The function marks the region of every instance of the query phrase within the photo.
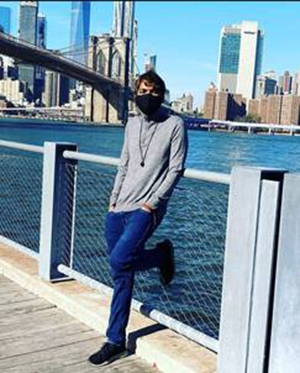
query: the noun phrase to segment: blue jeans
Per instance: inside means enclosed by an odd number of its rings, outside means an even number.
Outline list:
[[[149,213],[140,209],[128,212],[108,212],[106,216],[105,229],[105,237],[107,241],[111,273],[114,283],[114,291],[111,306],[109,322],[108,328],[106,334],[109,342],[119,345],[125,343],[126,339],[126,328],[128,323],[134,280],[134,273],[138,270],[146,270],[155,267],[161,267],[163,260],[162,251],[155,248],[151,250],[145,250],[145,244],[147,240],[153,233],[162,220],[164,215],[163,211],[158,210],[154,213]]]

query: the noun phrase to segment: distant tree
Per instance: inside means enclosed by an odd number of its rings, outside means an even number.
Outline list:
[[[197,118],[201,118],[205,115],[203,113],[198,110],[198,108],[196,108],[193,112],[194,116]]]
[[[257,115],[253,114],[247,114],[247,115],[240,117],[241,116],[237,116],[234,120],[238,122],[255,123],[259,123],[261,122],[261,118]]]

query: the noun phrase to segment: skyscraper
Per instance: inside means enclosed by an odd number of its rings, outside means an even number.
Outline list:
[[[20,4],[19,32],[19,38],[35,45],[37,41],[37,25],[38,1],[21,1]],[[29,65],[23,63],[19,65],[19,79],[25,84],[27,84],[27,92],[26,97],[29,102],[35,100],[35,79],[36,71],[35,66]]]
[[[47,34],[47,22],[46,17],[43,13],[39,13],[38,15],[37,22],[37,45],[41,48],[46,48]]]
[[[2,27],[4,32],[9,34],[10,33],[11,17],[11,9],[7,7],[0,6],[0,27]]]
[[[218,89],[225,92],[242,94],[244,98],[249,99],[253,98],[255,94],[256,78],[261,72],[263,40],[263,33],[258,27],[258,22],[243,21],[241,25],[224,26],[221,31],[219,53],[218,76]]]
[[[47,22],[46,17],[43,13],[38,13],[37,24],[37,45],[41,48],[46,48],[47,30]],[[41,102],[42,98],[42,94],[44,90],[45,82],[45,69],[40,66],[36,66],[36,98],[40,100]]]
[[[70,58],[75,60],[80,63],[86,64],[88,60],[88,45],[89,41],[90,19],[90,1],[72,1],[71,16],[71,28],[70,41],[71,51],[69,55]]]
[[[156,71],[156,66],[157,56],[155,55],[150,55],[146,57],[148,58],[147,59],[145,65],[145,71],[147,71],[151,70]]]

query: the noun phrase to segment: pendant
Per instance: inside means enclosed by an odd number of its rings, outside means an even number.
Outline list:
[[[143,161],[139,164],[143,167],[144,167],[145,163]]]

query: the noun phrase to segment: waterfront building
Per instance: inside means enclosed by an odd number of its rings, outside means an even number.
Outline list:
[[[261,72],[263,46],[263,33],[258,27],[258,22],[243,21],[241,25],[224,26],[221,31],[219,51],[218,74],[218,90],[222,92],[237,93],[241,95],[248,100],[255,97],[256,79]]]
[[[1,74],[1,79],[6,79],[10,78],[13,79],[17,79],[18,77],[18,69],[17,67],[14,59],[10,57],[4,55],[0,55],[0,62],[1,70],[2,76]]]
[[[255,98],[259,98],[263,96],[267,96],[273,94],[275,94],[276,90],[277,81],[265,75],[258,75],[256,81],[256,87],[255,94]]]
[[[261,119],[261,123],[267,123],[267,117],[268,101],[268,97],[262,97],[259,101],[259,116]]]
[[[292,88],[292,79],[293,81],[291,74],[290,75],[289,71],[285,71],[283,77],[283,94],[291,94]]]
[[[204,110],[204,117],[209,119],[213,119],[214,118],[215,108],[216,97],[217,89],[214,83],[212,82],[211,81],[210,85],[205,93]]]
[[[257,117],[260,117],[260,110],[259,106],[260,100],[258,99],[250,99],[248,102],[248,114],[250,114]]]
[[[280,124],[281,111],[282,101],[282,95],[270,95],[268,98],[267,110],[266,119],[266,123],[273,124]]]
[[[44,14],[40,13],[38,14],[37,23],[37,45],[41,48],[46,48],[47,40],[47,22],[46,17]],[[41,104],[42,98],[42,93],[44,92],[45,84],[45,69],[40,66],[36,66],[36,97],[40,102]]]
[[[299,124],[300,106],[300,98],[299,96],[291,95],[284,95],[282,98],[282,106],[281,111],[280,124],[287,125],[295,125]]]
[[[62,106],[69,101],[69,81],[68,77],[56,72],[48,71],[47,69],[45,76],[45,89],[43,95],[42,94],[43,101],[46,107]]]
[[[192,114],[193,112],[193,97],[190,92],[186,94],[183,94],[183,96],[173,101],[171,105],[172,109],[176,111],[176,112],[180,112]]]
[[[0,26],[3,30],[4,33],[10,34],[11,22],[11,9],[8,7],[0,6]]]
[[[90,19],[90,1],[72,1],[71,10],[71,27],[70,40],[71,52],[69,53],[69,57],[74,60],[82,64],[86,64],[88,60],[88,47],[89,41]]]
[[[293,81],[292,93],[295,95],[300,96],[300,71],[298,71],[298,72],[294,74]]]
[[[19,37],[20,39],[36,45],[37,41],[37,25],[38,3],[37,1],[21,1],[20,4],[19,32]],[[35,66],[23,63],[19,63],[19,78],[27,87],[26,97],[29,102],[34,101],[36,97],[35,92],[35,88],[36,68]]]
[[[227,113],[228,103],[229,93],[227,92],[221,92],[219,91],[216,93],[215,110],[213,119],[223,120],[227,120]]]
[[[20,81],[18,80],[7,79],[3,80],[0,80],[0,92],[6,99],[8,101],[17,106],[23,104],[25,99],[25,88],[24,84]]]
[[[234,120],[238,117],[243,117],[245,114],[246,101],[241,94],[234,94],[226,92],[218,91],[214,84],[212,82],[205,93],[205,99],[203,111],[204,111],[204,117],[208,119],[229,120]]]
[[[248,108],[248,113],[258,115],[261,119],[261,123],[275,124],[290,125],[292,124],[297,126],[300,122],[300,96],[285,94],[287,95],[271,95],[267,97],[261,97],[260,99],[250,100]]]
[[[228,94],[227,114],[226,113],[227,120],[231,120],[233,121],[237,119],[238,118],[244,117],[246,113],[246,101],[242,96],[241,94]]]

